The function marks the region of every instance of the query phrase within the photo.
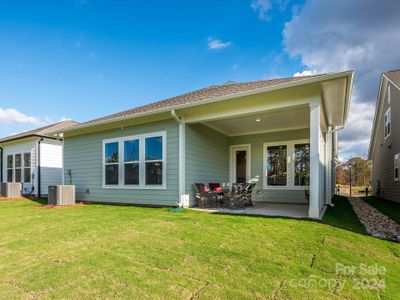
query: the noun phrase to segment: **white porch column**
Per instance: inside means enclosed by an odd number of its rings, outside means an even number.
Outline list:
[[[310,185],[309,218],[319,218],[319,214],[320,210],[319,206],[320,190],[319,184],[320,184],[320,144],[320,131],[321,133],[320,124],[320,103],[310,103]]]
[[[184,118],[181,118],[179,125],[179,189],[180,207],[189,207],[189,195],[186,194],[186,189],[185,158],[186,160],[185,155],[186,144],[185,139],[186,135],[185,131],[186,125]]]

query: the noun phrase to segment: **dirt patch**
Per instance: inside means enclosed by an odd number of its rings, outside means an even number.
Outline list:
[[[82,202],[78,202],[78,203],[70,205],[45,205],[33,207],[36,209],[60,209],[74,207],[79,206],[83,206],[88,205]]]

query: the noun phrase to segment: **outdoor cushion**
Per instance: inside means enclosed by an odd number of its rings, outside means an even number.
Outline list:
[[[209,186],[211,190],[216,191],[216,188],[219,188],[217,187],[221,188],[220,184],[218,183],[209,183]]]
[[[223,191],[222,187],[216,187],[215,190],[215,192],[220,193],[224,192]]]

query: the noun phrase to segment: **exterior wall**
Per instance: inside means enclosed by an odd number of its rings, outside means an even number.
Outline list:
[[[292,203],[307,203],[304,194],[304,189],[295,190],[283,189],[263,189],[263,144],[266,143],[295,140],[309,139],[309,129],[300,129],[302,130],[297,130],[250,135],[232,137],[228,140],[231,145],[246,144],[251,144],[251,177],[253,181],[258,181],[255,188],[255,202],[269,202]]]
[[[62,142],[53,140],[43,140],[40,145],[40,162],[41,184],[41,195],[48,195],[48,185],[57,185],[62,184]]]
[[[374,147],[375,147],[374,153],[372,158],[373,162],[372,183],[375,192],[376,190],[377,180],[380,179],[384,199],[400,202],[400,181],[394,181],[394,156],[400,152],[400,128],[399,124],[400,116],[400,90],[390,83],[391,87],[390,89],[391,97],[390,104],[388,102],[388,94],[386,93],[381,113],[380,124],[375,124],[377,131]],[[384,116],[390,105],[391,109],[391,134],[386,140],[384,137]]]
[[[217,183],[229,182],[229,141],[228,137],[208,127],[201,124],[195,124],[191,125],[186,125],[186,167],[185,171],[186,175],[186,193],[189,194],[189,202],[191,206],[196,205],[194,195],[196,190],[194,184],[197,183],[202,183],[207,184],[211,182],[219,182]]]
[[[64,140],[64,184],[76,184],[77,200],[101,202],[128,203],[134,204],[157,205],[166,205],[168,206],[177,205],[179,197],[178,158],[179,160],[178,143],[179,135],[177,121],[171,120],[164,121],[129,127],[123,129],[111,130],[85,135],[73,137],[66,137]],[[122,137],[140,134],[153,133],[153,132],[166,131],[167,139],[166,168],[166,189],[156,189],[102,188],[102,141],[106,139]]]
[[[25,142],[17,141],[13,143],[7,144],[2,146],[3,150],[3,159],[2,163],[3,171],[3,182],[7,182],[7,155],[21,154],[31,152],[31,183],[23,183],[23,193],[27,193],[31,192],[33,186],[34,188],[34,194],[38,193],[37,192],[37,170],[36,166],[37,164],[36,153],[37,139],[26,141]]]

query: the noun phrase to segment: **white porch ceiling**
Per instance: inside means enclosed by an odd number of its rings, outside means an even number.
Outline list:
[[[208,126],[229,136],[243,135],[267,132],[273,132],[309,128],[310,118],[310,114],[308,106],[304,107],[299,107],[290,109],[270,111],[233,118],[204,122],[204,125]]]

